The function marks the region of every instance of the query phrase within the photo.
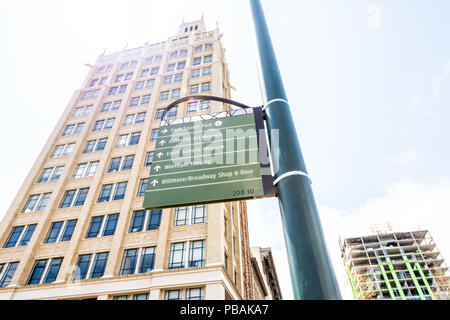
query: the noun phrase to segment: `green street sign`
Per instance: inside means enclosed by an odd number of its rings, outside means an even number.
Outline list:
[[[269,164],[262,164],[260,159],[266,155],[265,140],[261,108],[254,108],[229,111],[189,118],[178,119],[171,124],[161,126],[156,143],[150,175],[148,181],[143,207],[147,209],[154,209],[181,206],[255,198],[273,195],[272,176],[267,173]]]

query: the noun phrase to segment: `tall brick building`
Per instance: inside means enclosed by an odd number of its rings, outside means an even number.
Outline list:
[[[143,210],[142,205],[163,109],[177,98],[195,94],[203,94],[229,98],[231,87],[219,30],[207,31],[203,19],[181,24],[178,33],[165,41],[98,57],[80,89],[75,92],[13,201],[0,226],[0,299],[254,299],[251,257],[248,236],[246,205],[243,201],[158,210]],[[168,118],[186,117],[227,110],[228,106],[218,102],[188,101],[169,111]]]

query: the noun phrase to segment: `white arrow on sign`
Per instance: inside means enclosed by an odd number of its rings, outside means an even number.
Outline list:
[[[161,158],[163,155],[162,151],[161,153],[160,151],[157,155],[158,158]]]
[[[158,182],[155,178],[151,183],[153,186],[154,187],[157,183],[158,185]]]
[[[163,129],[162,132],[163,133],[167,133],[167,129]]]
[[[165,140],[161,140],[159,144],[162,145],[163,145],[167,142]]]
[[[155,168],[155,171],[158,172],[161,168],[158,164]]]

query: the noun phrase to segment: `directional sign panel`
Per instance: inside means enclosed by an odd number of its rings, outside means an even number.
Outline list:
[[[160,127],[155,149],[143,207],[149,209],[183,206],[201,203],[219,202],[260,197],[273,192],[271,185],[271,175],[269,184],[262,181],[259,142],[259,132],[260,127],[255,120],[256,114],[250,110],[241,115],[230,116],[170,125]]]

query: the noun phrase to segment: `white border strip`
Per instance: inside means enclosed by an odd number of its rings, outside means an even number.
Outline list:
[[[307,177],[310,181],[311,182],[310,178],[309,177],[305,172],[301,171],[290,171],[283,174],[276,179],[274,180],[273,184],[274,186],[281,180],[286,177],[294,175],[299,175]]]
[[[271,100],[265,104],[262,108],[263,112],[271,103],[278,102],[283,102],[289,105],[288,101],[284,100],[286,99],[277,98],[272,100]]]

